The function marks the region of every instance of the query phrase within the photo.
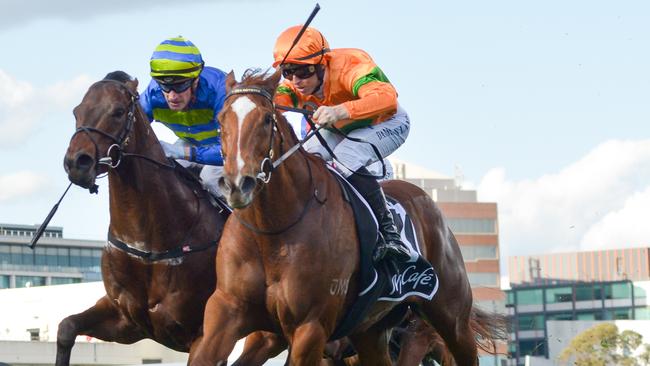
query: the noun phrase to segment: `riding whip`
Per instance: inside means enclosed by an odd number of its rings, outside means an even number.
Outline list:
[[[312,11],[310,15],[305,23],[297,35],[293,42],[291,46],[285,55],[279,66],[282,66],[293,48],[298,42],[309,25],[320,9],[320,7],[318,3],[316,3],[315,7]]]
[[[53,207],[32,238],[29,247],[33,249],[51,220],[53,216],[56,212],[60,203],[64,197],[67,193],[72,184],[70,183],[60,198],[57,202]]]

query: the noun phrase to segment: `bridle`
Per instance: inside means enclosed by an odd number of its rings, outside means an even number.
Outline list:
[[[272,108],[272,118],[271,116],[272,127],[269,140],[269,146],[267,154],[262,160],[260,164],[260,172],[258,173],[256,178],[260,180],[266,185],[270,180],[273,170],[277,167],[272,160],[274,155],[273,148],[273,143],[275,132],[279,133],[280,139],[281,152],[284,140],[281,133],[278,130],[276,113],[275,112],[275,104],[272,95],[264,89],[257,87],[247,86],[249,87],[237,87],[232,89],[227,95],[225,99],[226,100],[232,96],[236,95],[249,94],[260,95],[271,104]]]
[[[128,144],[128,138],[135,122],[136,102],[139,98],[138,94],[134,93],[121,82],[114,80],[102,80],[95,83],[112,83],[127,91],[130,97],[126,123],[117,137],[114,136],[98,128],[87,126],[79,126],[71,137],[71,141],[77,134],[82,132],[86,134],[93,144],[95,148],[95,160],[99,164],[106,165],[111,168],[116,168],[120,164],[122,157],[122,148]],[[99,148],[97,142],[91,133],[92,132],[97,133],[113,141],[113,144],[109,146],[109,147],[104,157],[99,158]],[[111,155],[112,150],[117,148],[118,154],[117,162],[113,162]]]
[[[269,148],[267,154],[262,160],[260,164],[260,170],[256,178],[266,184],[270,181],[272,172],[311,137],[313,133],[307,136],[299,143],[293,146],[277,160],[273,161],[273,145],[275,133],[277,131],[280,139],[280,152],[284,142],[283,135],[279,132],[274,101],[272,95],[264,89],[252,86],[236,87],[231,90],[226,97],[226,99],[235,95],[249,94],[260,95],[272,105],[272,114],[271,121],[273,125],[270,134]],[[318,190],[314,188],[314,191],[305,204],[299,216],[289,224],[280,229],[272,230],[268,230],[260,229],[245,221],[235,212],[232,213],[244,227],[256,233],[266,235],[274,235],[282,233],[288,230],[300,222],[307,212],[311,202],[315,200],[322,204],[325,203],[318,198]],[[308,169],[309,177],[309,186],[314,187],[312,167],[307,158],[303,155]]]
[[[130,98],[126,120],[117,137],[102,130],[94,127],[86,126],[79,126],[72,135],[71,140],[79,133],[83,133],[88,137],[95,147],[96,175],[98,175],[97,171],[100,165],[105,165],[111,169],[117,168],[120,164],[123,158],[130,156],[141,158],[164,168],[175,169],[173,164],[160,162],[145,155],[124,152],[124,148],[129,144],[129,138],[136,120],[137,102],[139,99],[139,95],[130,90],[125,84],[119,81],[107,79],[96,82],[95,85],[102,83],[112,83],[128,93]],[[99,157],[99,146],[92,133],[96,133],[114,142],[108,148],[104,156]],[[97,193],[97,185],[89,188],[91,193]],[[113,158],[112,153],[117,153],[116,162]]]

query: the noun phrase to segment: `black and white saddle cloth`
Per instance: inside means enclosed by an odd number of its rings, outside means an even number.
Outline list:
[[[391,197],[387,197],[389,208],[392,212],[396,226],[401,235],[401,239],[408,247],[411,253],[411,259],[405,263],[389,263],[385,261],[375,268],[372,259],[372,254],[379,237],[377,221],[365,199],[337,172],[331,166],[330,169],[337,178],[342,188],[346,199],[353,209],[358,234],[360,255],[360,270],[359,281],[361,290],[356,301],[336,329],[330,340],[338,339],[349,334],[353,329],[364,317],[374,302],[379,301],[400,301],[409,296],[418,296],[431,301],[438,288],[438,277],[432,266],[421,254],[413,222],[402,205]]]

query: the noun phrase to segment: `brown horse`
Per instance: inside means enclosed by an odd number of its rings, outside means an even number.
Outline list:
[[[114,72],[91,86],[81,102],[74,110],[77,130],[71,139],[64,162],[70,181],[82,187],[92,189],[98,174],[108,173],[110,201],[109,243],[104,249],[101,266],[106,295],[98,300],[94,306],[81,313],[67,317],[59,324],[56,365],[68,365],[76,336],[82,334],[108,341],[130,344],[147,337],[177,351],[188,352],[201,334],[204,305],[215,287],[215,259],[218,241],[229,211],[218,206],[202,187],[200,182],[186,171],[167,159],[137,100],[137,82],[124,72]]]
[[[224,228],[217,259],[217,288],[206,304],[204,324],[204,336],[192,353],[191,365],[223,365],[237,340],[256,330],[282,333],[290,346],[290,365],[315,365],[319,363],[327,341],[358,295],[359,252],[352,210],[341,195],[341,188],[321,159],[300,149],[275,168],[269,163],[299,142],[284,117],[275,110],[272,98],[281,74],[277,72],[271,76],[248,73],[238,85],[231,73],[226,81],[229,95],[219,116],[222,128],[225,173],[219,185],[235,210]],[[470,325],[472,295],[459,247],[444,221],[441,212],[425,192],[413,185],[400,181],[389,181],[383,185],[386,193],[398,200],[412,217],[423,254],[439,273],[440,281],[438,292],[430,302],[412,296],[405,299],[440,334],[459,365],[474,365],[478,362],[475,334]],[[380,322],[397,304],[393,302],[377,302],[349,336],[363,365],[391,365],[387,347],[390,329]],[[343,291],[329,291],[339,283],[350,283]]]

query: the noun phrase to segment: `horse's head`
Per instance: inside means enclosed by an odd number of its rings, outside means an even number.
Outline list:
[[[276,112],[273,102],[273,96],[280,78],[279,71],[270,76],[260,73],[248,72],[243,78],[242,82],[237,84],[232,72],[227,76],[226,87],[228,95],[221,112],[218,117],[221,125],[222,147],[224,159],[224,173],[219,182],[220,189],[228,199],[229,204],[236,208],[242,208],[248,206],[253,200],[253,193],[258,185],[271,175],[271,170],[275,138],[280,136],[277,119],[282,117]]]
[[[128,143],[129,135],[135,122],[138,100],[137,88],[138,82],[122,71],[117,71],[107,75],[104,79],[93,84],[84,96],[82,101],[73,111],[76,121],[76,130],[72,137],[64,159],[64,167],[71,182],[85,188],[92,188],[95,184],[96,177],[119,162],[121,150]]]

